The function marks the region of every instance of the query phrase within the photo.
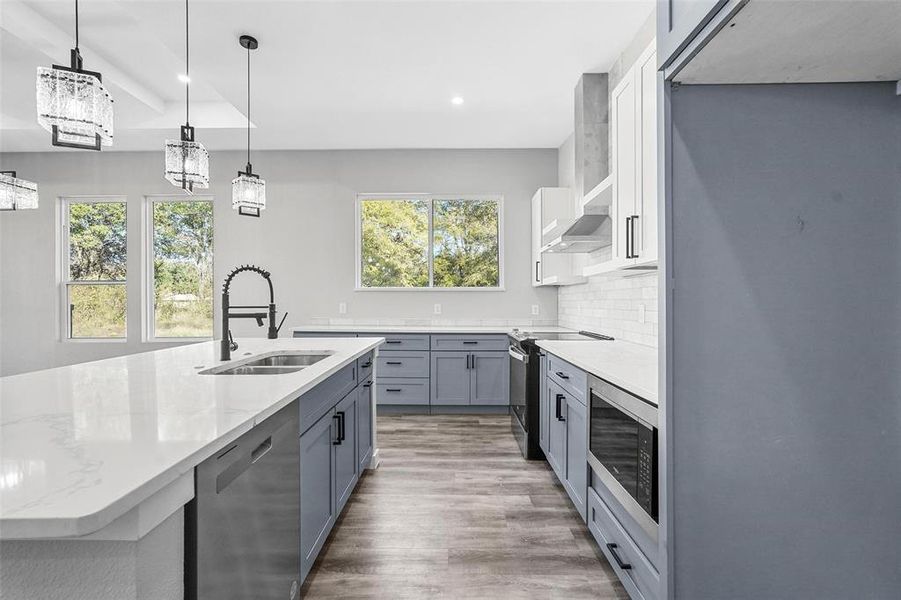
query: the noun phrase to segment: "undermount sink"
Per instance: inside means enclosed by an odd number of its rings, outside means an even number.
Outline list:
[[[211,375],[273,375],[293,373],[301,370],[331,356],[334,352],[324,351],[315,352],[294,351],[292,352],[280,352],[272,353],[234,365],[225,365],[199,372],[200,374]]]

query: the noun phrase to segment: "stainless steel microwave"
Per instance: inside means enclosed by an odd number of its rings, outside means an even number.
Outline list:
[[[590,390],[589,462],[600,480],[627,511],[655,541],[658,536],[658,407],[601,379],[590,377]]]

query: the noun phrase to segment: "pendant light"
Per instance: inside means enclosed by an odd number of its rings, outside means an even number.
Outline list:
[[[111,146],[113,142],[113,99],[102,83],[101,73],[84,70],[79,48],[78,0],[75,0],[75,46],[70,53],[70,67],[55,65],[50,68],[38,67],[36,85],[38,123],[52,134],[52,145],[80,149],[100,150],[102,146]]]
[[[17,178],[15,171],[0,171],[0,210],[6,211],[11,210],[34,209],[38,208],[38,197],[37,184],[26,180]]]
[[[165,178],[174,185],[180,187],[188,193],[193,193],[194,188],[209,188],[209,154],[203,145],[195,140],[195,132],[189,121],[190,96],[189,92],[190,82],[189,59],[189,21],[188,0],[185,1],[186,63],[185,79],[186,99],[186,122],[180,129],[180,140],[166,140],[165,153]]]
[[[243,35],[239,39],[240,45],[247,50],[247,163],[244,171],[239,171],[237,177],[232,182],[233,190],[233,208],[237,210],[239,215],[257,217],[261,217],[261,211],[265,209],[266,200],[265,183],[258,175],[253,173],[250,157],[250,137],[251,133],[250,108],[251,91],[250,68],[250,52],[258,48],[258,42],[253,36]]]

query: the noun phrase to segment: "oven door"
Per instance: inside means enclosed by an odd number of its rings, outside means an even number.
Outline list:
[[[527,400],[528,388],[528,372],[529,356],[518,344],[511,344],[508,351],[509,357],[510,379],[509,377],[510,404],[512,412],[520,423],[525,432],[529,432],[528,421],[528,405]]]
[[[589,461],[601,481],[613,495],[653,539],[657,539],[658,499],[657,478],[657,408],[630,394],[602,380],[592,380],[591,387]]]

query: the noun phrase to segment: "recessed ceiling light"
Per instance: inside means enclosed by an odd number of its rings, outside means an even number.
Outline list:
[[[464,99],[460,96],[456,96],[451,99],[451,103],[458,106],[463,104],[464,103]]]
[[[178,80],[183,83],[190,83],[190,77],[184,74],[178,74]]]

